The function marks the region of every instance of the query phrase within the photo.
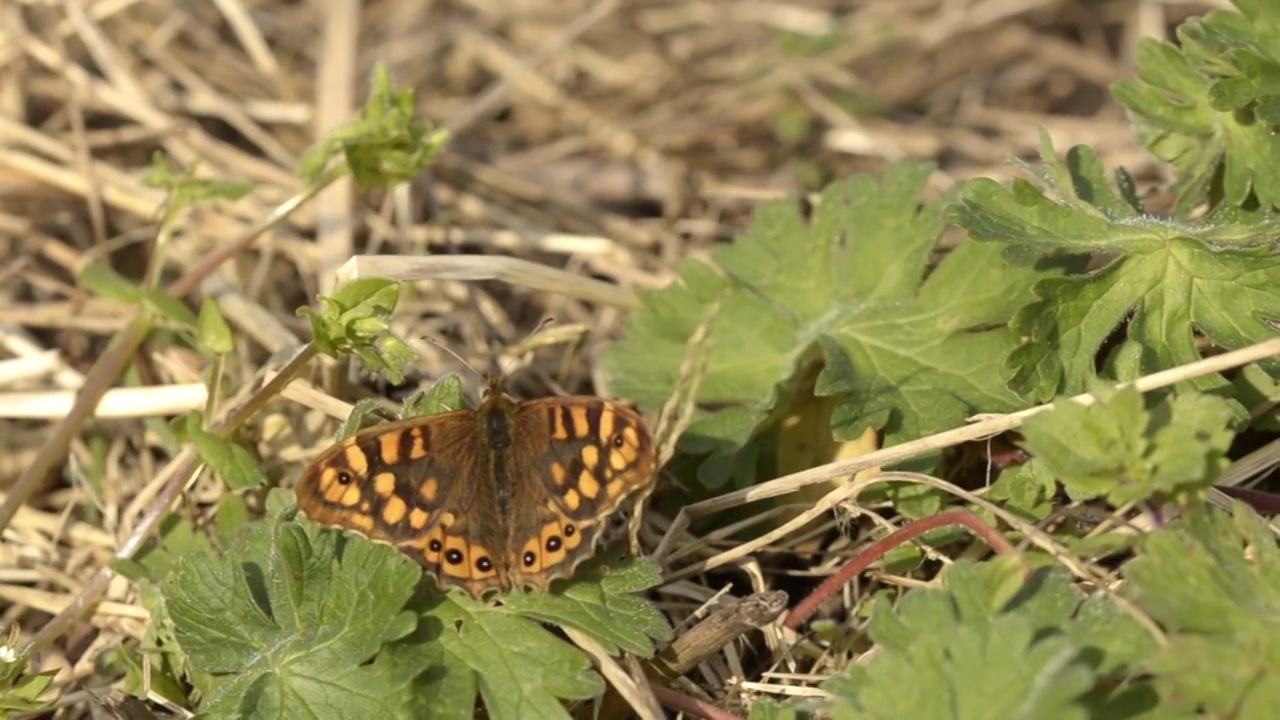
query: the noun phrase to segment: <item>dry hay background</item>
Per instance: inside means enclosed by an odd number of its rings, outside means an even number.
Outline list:
[[[308,336],[294,310],[332,287],[334,270],[356,253],[511,255],[635,288],[662,287],[676,264],[736,235],[761,201],[808,190],[856,171],[878,172],[900,157],[936,160],[935,192],[973,175],[1009,178],[1009,157],[1034,158],[1041,126],[1061,149],[1084,142],[1155,189],[1164,178],[1135,140],[1107,85],[1132,74],[1135,42],[1142,37],[1167,38],[1181,19],[1227,3],[1144,0],[870,0],[845,2],[388,0],[164,2],[156,0],[0,0],[0,441],[0,492],[9,487],[50,432],[86,371],[133,311],[78,289],[74,278],[86,261],[106,260],[127,276],[140,279],[151,252],[161,194],[140,184],[154,150],[163,150],[183,166],[200,161],[201,175],[256,182],[249,197],[185,216],[169,252],[164,278],[178,277],[302,187],[295,174],[299,154],[363,103],[374,63],[387,62],[399,87],[415,89],[419,113],[456,133],[447,155],[406,192],[355,195],[347,185],[331,189],[206,280],[191,300],[215,296],[236,330],[239,379]],[[0,554],[0,627],[19,623],[26,638],[69,602],[139,519],[163,456],[139,416],[200,407],[200,360],[181,348],[154,344],[137,365],[148,392],[107,413],[76,441],[60,476],[50,479],[6,532]],[[439,338],[480,368],[525,335],[549,314],[586,343],[573,353],[542,352],[519,380],[523,392],[589,388],[584,365],[624,318],[620,310],[497,283],[420,282],[402,306],[396,328],[421,354],[414,383],[461,369],[455,359],[422,337]],[[99,651],[140,637],[146,617],[130,585],[117,577],[97,611],[40,658],[41,667],[63,667],[59,682],[83,704]],[[281,401],[254,428],[273,478],[292,475],[333,430],[323,414]],[[203,482],[191,491],[181,512],[206,518],[220,490]],[[386,390],[367,384],[334,392],[346,400]],[[90,491],[90,469],[106,478],[99,493]]]

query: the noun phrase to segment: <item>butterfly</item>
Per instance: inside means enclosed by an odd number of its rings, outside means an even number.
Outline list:
[[[419,562],[442,590],[458,587],[476,599],[491,591],[526,589],[546,590],[553,579],[570,576],[578,564],[592,555],[606,522],[628,498],[651,491],[655,481],[656,452],[641,415],[628,405],[590,396],[550,397],[518,402],[506,392],[497,376],[490,376],[488,391],[480,407],[392,422],[362,430],[324,450],[301,475],[295,490],[299,510],[317,524],[350,530],[377,542],[390,544]]]

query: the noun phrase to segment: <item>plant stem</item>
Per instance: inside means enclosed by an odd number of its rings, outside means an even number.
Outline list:
[[[996,530],[967,510],[953,510],[915,521],[877,541],[853,559],[825,581],[791,611],[782,622],[785,628],[796,629],[813,615],[824,601],[835,594],[848,582],[895,547],[934,529],[954,525],[966,527],[985,541],[997,554],[1010,555],[1015,553],[1013,546]]]
[[[107,349],[90,370],[68,414],[37,452],[31,464],[24,469],[12,487],[6,500],[0,507],[0,532],[7,527],[19,509],[41,484],[65,458],[72,441],[83,425],[93,414],[101,398],[114,382],[154,326],[154,319],[150,310],[139,311],[128,325],[110,343]]]

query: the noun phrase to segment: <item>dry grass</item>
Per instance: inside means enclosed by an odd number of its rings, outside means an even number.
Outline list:
[[[141,278],[149,262],[162,194],[139,183],[157,149],[209,176],[256,182],[247,198],[186,215],[166,255],[165,282],[184,275],[301,189],[294,171],[305,148],[351,116],[366,95],[372,64],[386,61],[400,87],[414,88],[420,113],[456,133],[448,154],[413,185],[381,196],[357,195],[345,184],[332,187],[203,280],[189,299],[214,298],[237,333],[232,376],[247,387],[258,370],[300,344],[310,332],[294,311],[332,287],[340,272],[386,274],[371,257],[344,269],[355,255],[412,254],[439,266],[401,305],[396,329],[420,354],[414,382],[461,370],[459,362],[425,338],[438,338],[477,368],[506,357],[540,319],[552,315],[566,330],[561,352],[542,351],[517,378],[523,394],[588,388],[591,357],[619,328],[634,289],[662,287],[676,264],[734,236],[762,200],[812,189],[814,180],[879,169],[902,157],[936,160],[935,191],[974,175],[1009,178],[1008,157],[1034,157],[1039,127],[1050,130],[1059,148],[1084,142],[1152,187],[1162,182],[1106,88],[1132,72],[1134,43],[1142,36],[1164,37],[1180,19],[1226,3],[1143,0],[942,0],[626,2],[488,2],[484,0],[176,3],[153,0],[0,0],[0,467],[0,491],[10,487],[66,413],[87,372],[133,309],[88,295],[74,280],[86,262],[105,259],[128,277]],[[73,438],[60,469],[38,488],[5,532],[0,552],[0,626],[19,624],[25,640],[70,604],[147,513],[165,457],[143,418],[204,407],[198,356],[156,341],[135,359],[140,388],[113,389],[92,422]],[[147,618],[131,585],[117,577],[98,604],[38,657],[68,695],[63,717],[82,717],[105,686],[92,667],[100,650],[139,639]],[[274,403],[251,423],[269,470],[287,482],[331,433],[329,400],[295,384],[284,402]],[[743,645],[730,645],[694,673],[710,694],[810,693],[810,685],[783,674],[744,673]],[[695,611],[718,592],[681,571],[667,591],[674,620],[692,624]],[[186,493],[180,512],[206,519],[222,490],[203,479]],[[720,559],[738,564],[753,547],[719,544],[698,554],[698,572]],[[454,268],[446,254],[493,255],[490,265]],[[345,401],[380,389],[334,390]],[[758,544],[787,542],[785,532]]]

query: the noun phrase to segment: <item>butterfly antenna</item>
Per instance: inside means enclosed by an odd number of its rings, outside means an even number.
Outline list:
[[[450,348],[445,343],[434,337],[430,336],[423,336],[422,339],[427,340],[458,360],[463,366],[470,370],[483,380],[489,380],[491,378],[482,373],[458,353]]]
[[[556,318],[548,316],[540,321],[537,326],[526,335],[516,346],[517,351],[499,371],[502,378],[507,377],[512,364],[514,364],[523,353],[535,349],[530,347],[531,341],[544,330],[548,326],[556,323]]]

